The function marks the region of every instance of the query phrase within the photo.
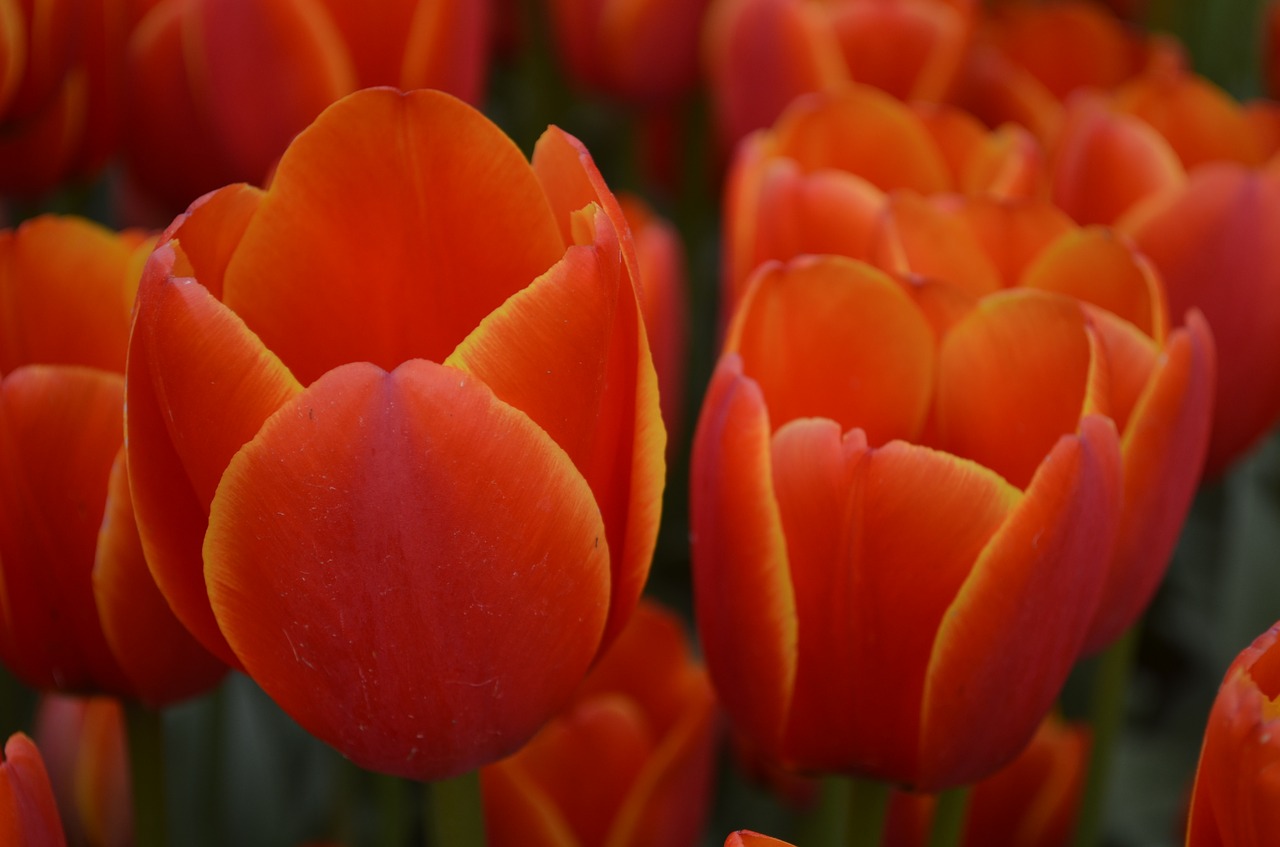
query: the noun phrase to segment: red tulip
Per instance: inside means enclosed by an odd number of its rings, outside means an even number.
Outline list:
[[[139,545],[123,459],[123,377],[130,305],[137,274],[150,245],[136,234],[117,235],[78,219],[44,217],[0,235],[0,349],[0,571],[7,601],[0,605],[0,660],[31,687],[66,691],[103,691],[160,705],[207,690],[221,675],[221,666],[187,635],[157,590]]]
[[[0,762],[0,843],[15,845],[37,845],[41,847],[65,847],[66,843],[52,789],[39,751],[27,736],[19,733],[10,736],[4,747],[4,760]]]
[[[1186,847],[1262,846],[1272,843],[1280,825],[1280,651],[1275,646],[1280,634],[1280,623],[1261,636],[1238,656],[1226,673],[1209,717],[1193,791]]]
[[[627,628],[584,682],[567,709],[515,755],[482,771],[489,844],[565,846],[696,845],[709,807],[716,724],[716,704],[705,671],[694,662],[678,618],[654,605],[641,603]]]
[[[746,830],[742,830],[731,834],[726,840],[725,847],[792,847],[787,842]]]
[[[43,754],[70,844],[94,847],[128,847],[134,843],[132,795],[125,736],[124,715],[119,701],[108,697],[83,698],[49,695],[41,699],[37,715],[35,737]]]
[[[144,272],[131,339],[127,393],[128,458],[143,545],[175,614],[215,653],[247,671],[300,724],[366,767],[424,779],[459,773],[513,752],[564,704],[595,656],[620,632],[640,594],[654,545],[663,479],[663,440],[655,378],[637,300],[637,260],[622,213],[580,143],[556,129],[544,134],[530,164],[496,127],[464,103],[441,93],[382,90],[359,92],[331,107],[287,149],[269,191],[234,185],[205,197],[169,229]]]
[[[262,182],[293,136],[308,125],[327,105],[355,89],[377,85],[444,88],[472,102],[480,99],[486,65],[488,0],[384,0],[373,15],[365,3],[345,0],[159,0],[131,36],[127,79],[129,132],[125,151],[132,175],[147,192],[178,210],[205,192],[232,181]]]
[[[860,773],[931,791],[983,778],[1011,760],[1030,738],[1081,651],[1103,589],[1122,493],[1120,441],[1096,399],[1104,352],[1088,312],[1068,297],[1030,290],[992,294],[944,328],[932,326],[929,310],[883,271],[839,257],[812,257],[760,269],[732,324],[695,437],[691,508],[697,616],[712,679],[738,729],[788,767],[811,771]],[[1021,420],[1014,432],[991,422]]]

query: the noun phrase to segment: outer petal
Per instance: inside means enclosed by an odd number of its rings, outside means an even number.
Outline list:
[[[787,732],[786,761],[808,770],[856,772],[910,784],[933,752],[917,746],[921,703],[933,635],[977,556],[1018,499],[1018,492],[990,471],[970,462],[898,441],[871,451],[857,429],[843,438],[832,421],[801,420],[780,428],[773,441],[773,480],[785,533],[799,620],[799,664]]]
[[[388,375],[372,365],[354,364],[335,369],[283,407],[231,461],[213,504],[204,550],[209,593],[219,624],[249,673],[299,723],[364,767],[415,778],[437,778],[464,772],[516,750],[565,701],[595,655],[608,611],[609,579],[604,530],[592,493],[562,450],[523,414],[498,400],[482,385],[454,369],[414,359]]]
[[[6,844],[46,847],[65,847],[66,843],[51,785],[39,752],[27,736],[17,733],[9,737],[4,749],[4,762],[0,764],[0,841]]]
[[[996,267],[1003,287],[1012,287],[1018,283],[1028,265],[1053,241],[1074,229],[1074,224],[1059,208],[1045,201],[1002,201],[980,198],[969,198],[957,208],[958,213],[966,222],[988,258]]]
[[[470,103],[479,105],[484,98],[484,86],[490,51],[492,15],[492,0],[450,0],[446,2],[419,0],[409,31],[398,86],[403,89],[432,88],[446,91]],[[361,6],[362,11],[367,18],[367,10]]]
[[[987,545],[943,619],[933,646],[925,686],[920,728],[921,749],[929,751],[917,787],[934,790],[970,782],[992,772],[1013,758],[1031,737],[1075,663],[1097,605],[1115,535],[1122,485],[1119,446],[1114,426],[1106,418],[1087,416],[1081,422],[1080,434],[1065,436],[1053,447],[1031,481],[1022,501]],[[991,703],[1001,702],[999,718],[992,721]]]
[[[708,389],[694,442],[691,469],[691,538],[697,623],[711,676],[728,713],[746,734],[777,757],[796,672],[798,624],[781,518],[773,491],[768,411],[758,385],[743,376],[741,359],[730,352],[721,359]]]
[[[233,184],[198,198],[167,228],[161,242],[175,244],[174,276],[194,276],[217,299],[222,299],[226,269],[264,195],[261,190],[245,184]]]
[[[1207,325],[1197,311],[1188,316],[1187,328],[1176,331],[1170,338],[1123,432],[1124,501],[1121,527],[1101,603],[1085,645],[1087,651],[1099,650],[1122,634],[1134,622],[1148,604],[1164,574],[1198,484],[1208,444],[1213,400],[1215,365],[1213,340]]]
[[[793,847],[789,843],[767,836],[744,830],[733,833],[726,839],[725,847]]]
[[[1227,160],[1258,167],[1265,161],[1266,153],[1239,104],[1223,91],[1204,79],[1179,69],[1179,72],[1150,72],[1117,90],[1113,100],[1116,108],[1136,116],[1154,128],[1168,141],[1187,170],[1208,162]]]
[[[556,806],[529,773],[509,759],[481,770],[482,789],[486,814],[485,826],[487,843],[493,847],[516,845],[520,847],[581,847],[571,829]]]
[[[154,578],[179,619],[208,650],[233,666],[236,661],[213,619],[204,583],[201,550],[212,496],[232,455],[257,432],[263,421],[301,388],[284,366],[236,317],[194,280],[173,278],[174,247],[160,246],[148,262],[139,290],[128,363],[127,383],[126,446],[130,480],[142,544]]]
[[[500,399],[531,416],[566,452],[591,486],[605,523],[613,580],[609,622],[604,643],[610,642],[625,623],[637,601],[647,575],[659,517],[665,445],[656,403],[656,377],[643,344],[644,330],[631,279],[621,266],[618,237],[608,217],[596,208],[594,246],[574,246],[557,265],[485,319],[446,362],[482,379]]]
[[[563,256],[564,245],[542,191],[519,150],[491,123],[468,105],[440,92],[399,92],[383,89],[358,92],[325,111],[290,147],[227,269],[223,299],[306,384],[337,364],[367,360],[389,369],[415,356],[440,361],[488,314]]]
[[[174,615],[148,569],[135,522],[122,446],[112,467],[92,577],[97,608],[108,644],[132,685],[128,695],[154,708],[208,691],[222,678],[227,667],[202,648]]]
[[[105,640],[92,594],[91,575],[111,465],[122,440],[122,381],[119,375],[80,367],[32,365],[8,374],[0,385],[0,656],[11,671],[33,687],[67,690],[104,689],[117,693],[130,689]]]
[[[939,2],[855,3],[836,4],[831,7],[832,23],[839,39],[852,78],[887,91],[900,100],[916,99],[936,101],[946,98],[968,44],[970,20],[958,7]]]
[[[933,387],[935,347],[933,335],[924,317],[898,285],[871,266],[838,257],[807,257],[784,267],[771,264],[760,269],[731,329],[725,347],[741,354],[744,371],[757,382],[766,399],[773,422],[778,426],[797,418],[819,416],[837,420],[843,429],[859,426],[873,445],[895,438],[915,438],[923,427]]]
[[[975,296],[983,296],[999,290],[1002,284],[998,269],[961,216],[942,208],[937,203],[913,193],[899,192],[891,197],[879,234],[872,247],[872,262],[891,273],[935,278],[958,287]]]

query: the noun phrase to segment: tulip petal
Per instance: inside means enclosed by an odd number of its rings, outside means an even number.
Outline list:
[[[1082,310],[1073,299],[1018,288],[986,298],[948,334],[941,344],[935,418],[939,447],[995,470],[1016,486],[1025,487],[1042,460],[1061,435],[1075,431],[1085,403],[1094,358]]]
[[[908,193],[896,193],[891,196],[881,230],[872,246],[872,262],[890,273],[930,277],[956,286],[975,296],[984,296],[1002,288],[998,270],[971,230],[959,215],[945,211],[924,197]]]
[[[945,3],[846,3],[832,6],[829,13],[852,78],[888,92],[898,99],[936,101],[946,98],[967,46],[971,26],[968,14]]]
[[[36,847],[65,847],[66,842],[51,784],[39,751],[27,736],[18,733],[11,736],[5,744],[3,760],[0,764],[0,842],[13,845],[32,845]]]
[[[145,560],[131,501],[122,446],[112,466],[92,577],[96,605],[107,641],[132,685],[127,695],[155,709],[204,692],[213,687],[226,671],[226,665],[205,651],[179,622],[156,585]]]
[[[940,621],[977,557],[1017,501],[1018,492],[990,471],[968,461],[899,441],[871,451],[857,429],[843,438],[831,421],[802,420],[780,428],[773,441],[774,485],[785,531],[800,624],[799,662],[787,741],[788,754],[810,770],[850,769],[885,777],[918,771],[917,730],[927,659]]]
[[[1075,228],[1071,219],[1055,206],[1047,202],[1020,201],[1016,202],[997,201],[981,198],[968,198],[957,210],[965,221],[981,246],[982,251],[998,270],[1001,286],[1007,288],[1018,284],[1027,266],[1053,241]]]
[[[1150,72],[1119,88],[1112,99],[1116,109],[1139,117],[1168,141],[1187,170],[1209,162],[1230,161],[1253,167],[1263,164],[1266,153],[1239,104],[1225,92],[1206,80],[1187,72],[1170,73]]]
[[[798,623],[787,561],[786,542],[771,481],[770,422],[760,387],[743,376],[740,357],[730,352],[723,357],[709,385],[694,443],[691,467],[690,516],[696,615],[710,674],[727,712],[745,733],[776,757],[795,677]]]
[[[434,91],[398,92],[379,88],[353,94],[326,110],[290,147],[226,271],[223,300],[306,385],[342,362],[369,361],[388,369],[416,356],[440,362],[482,319],[559,259],[565,250],[543,192],[518,148],[480,113],[453,97]]]
[[[516,759],[511,758],[482,769],[481,778],[484,807],[486,811],[485,824],[486,844],[490,847],[582,847],[553,801]]]
[[[260,189],[244,184],[234,184],[214,191],[193,202],[186,212],[178,217],[166,231],[162,241],[175,245],[174,276],[190,276],[196,278],[215,299],[222,299],[226,269],[264,195]]]
[[[257,432],[265,419],[302,388],[283,365],[244,325],[242,321],[191,279],[175,279],[171,271],[176,258],[172,245],[159,246],[147,264],[140,287],[128,362],[126,431],[129,472],[140,535],[153,576],[178,618],[210,652],[235,667],[238,663],[213,619],[204,583],[201,551],[210,502],[232,455]]]
[[[1121,635],[1148,605],[1166,570],[1200,479],[1210,431],[1214,384],[1214,346],[1208,327],[1197,311],[1189,315],[1186,328],[1173,333],[1152,372],[1123,431],[1124,498],[1122,523],[1101,603],[1085,646],[1089,653],[1101,649]]]
[[[491,2],[419,0],[409,28],[398,85],[401,89],[432,88],[447,91],[472,104],[480,104],[485,94],[484,85],[488,65],[490,36],[493,15]],[[374,17],[375,27],[379,35],[385,38],[385,30],[379,17]],[[364,18],[370,17],[362,4],[352,3]]]
[[[838,257],[803,258],[785,267],[767,266],[760,271],[730,330],[726,348],[740,353],[744,370],[762,389],[775,427],[797,418],[818,416],[836,420],[843,429],[862,428],[873,445],[895,438],[914,438],[922,428],[928,409],[933,380],[934,340],[927,322],[898,285],[874,267]]]
[[[219,624],[249,673],[299,724],[365,768],[422,779],[455,775],[502,757],[522,745],[566,700],[596,653],[608,610],[609,572],[603,525],[591,490],[560,448],[524,414],[496,399],[486,387],[457,370],[413,359],[389,374],[370,364],[350,364],[333,370],[285,405],[233,459],[214,498],[204,550],[208,591]]]
[[[631,279],[621,268],[618,237],[605,213],[596,207],[594,245],[571,247],[562,261],[487,317],[445,362],[483,380],[501,400],[525,412],[563,448],[591,486],[604,519],[613,574],[610,618],[604,642],[608,644],[623,627],[642,591],[656,537],[664,468],[665,443],[657,405],[656,376],[643,346],[643,324]]]
[[[104,638],[92,592],[91,575],[111,465],[122,439],[122,378],[117,374],[75,366],[28,365],[7,375],[0,385],[0,577],[3,583],[0,611],[0,657],[14,674],[36,688],[130,690]]]
[[[1037,470],[1022,500],[986,546],[943,619],[934,643],[926,677],[919,744],[930,751],[929,769],[922,772],[919,788],[937,790],[974,781],[1011,760],[1030,738],[1055,699],[1076,660],[1099,598],[1119,516],[1122,481],[1118,437],[1109,419],[1091,415],[1081,420],[1080,434],[1061,437]],[[989,720],[992,702],[1001,703],[1001,720]]]

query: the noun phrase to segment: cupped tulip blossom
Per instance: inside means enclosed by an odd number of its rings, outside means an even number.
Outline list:
[[[262,182],[291,139],[331,103],[356,89],[380,85],[447,90],[473,103],[482,97],[488,50],[489,0],[383,0],[372,15],[367,4],[354,0],[159,0],[133,31],[128,51],[126,162],[135,181],[157,201],[178,212],[206,191],[234,181]]]
[[[752,270],[768,259],[784,260],[805,253],[828,253],[866,259],[890,194],[894,189],[909,189],[923,194],[955,193],[1002,198],[1032,197],[1042,193],[1043,163],[1039,145],[1023,130],[1013,125],[989,132],[969,115],[949,107],[925,104],[907,105],[871,87],[856,85],[794,101],[770,130],[753,133],[739,145],[728,175],[724,214],[726,220],[723,259],[722,311],[726,319],[741,297]]]
[[[1064,847],[1072,837],[1083,794],[1090,741],[1088,728],[1052,715],[1043,722],[1029,744],[1012,763],[973,787],[967,806],[961,847]],[[922,847],[928,843],[936,800],[930,796],[895,792],[890,799],[882,847]]]
[[[305,728],[367,768],[424,779],[460,773],[512,753],[565,703],[598,653],[620,633],[640,595],[655,541],[664,477],[664,440],[653,368],[637,296],[637,260],[626,221],[581,144],[556,128],[543,135],[530,163],[501,131],[467,104],[440,92],[369,89],[343,99],[322,114],[286,151],[268,191],[236,184],[202,198],[166,232],[143,272],[131,337],[127,386],[128,461],[142,540],[158,582],[177,615],[210,650],[244,670]]]
[[[1231,845],[1264,845],[1272,843],[1280,827],[1280,649],[1276,645],[1280,630],[1278,623],[1241,653],[1228,669],[1209,716],[1192,795],[1186,847],[1227,847]]]
[[[705,670],[694,661],[679,619],[654,604],[642,603],[621,635],[583,683],[568,707],[517,754],[482,770],[487,835],[491,846],[601,847],[690,846],[698,844],[710,803],[717,730],[717,705]]]
[[[1031,738],[1081,651],[1104,584],[1122,497],[1121,452],[1116,427],[1099,406],[1105,351],[1085,309],[1067,297],[1037,290],[992,294],[942,329],[894,278],[865,263],[828,255],[761,267],[737,313],[706,397],[694,444],[691,514],[697,620],[713,682],[736,728],[782,765],[801,771],[856,773],[930,791],[979,780],[1010,761]]]
[[[998,293],[1025,290],[1056,292],[1082,303],[1104,355],[1106,375],[1095,386],[1097,401],[1122,434],[1123,494],[1119,535],[1109,558],[1107,580],[1085,645],[1088,652],[1099,650],[1123,633],[1147,606],[1165,572],[1204,466],[1211,424],[1216,368],[1214,338],[1199,311],[1186,310],[1186,326],[1172,328],[1163,286],[1154,265],[1124,236],[1100,227],[1076,228],[1051,206],[1041,203],[1003,203],[982,199],[924,198],[904,193],[894,197],[872,250],[876,264],[903,279],[936,326],[948,326],[977,302]],[[1023,406],[1048,410],[1039,378],[1028,370],[1019,396],[985,397],[980,403],[957,393],[935,419],[931,444],[982,460],[1018,485],[1036,452],[1024,453],[1021,472],[995,458],[1010,449],[1002,421],[1024,419]],[[1006,367],[988,360],[989,370],[967,375],[975,384]],[[1057,381],[1066,378],[1062,368],[1046,359],[1044,365]],[[951,396],[939,385],[940,398]]]
[[[69,843],[89,847],[130,847],[134,842],[132,793],[126,746],[124,714],[120,701],[109,697],[75,697],[59,695],[47,695],[41,698],[36,717],[35,740],[42,751]]]
[[[66,840],[59,818],[54,794],[39,750],[26,735],[18,733],[9,737],[5,745],[0,766],[0,842],[9,845],[37,845],[41,847],[65,847]]]
[[[77,218],[42,217],[0,234],[0,430],[0,597],[0,660],[30,687],[68,692],[106,692],[158,706],[202,692],[220,679],[223,667],[185,632],[154,584],[140,546],[123,455],[124,370],[130,311],[136,280],[152,242],[137,233],[117,234]]]
[[[835,89],[852,81],[877,87],[902,100],[942,101],[948,96],[970,40],[976,4],[969,0],[858,0],[716,0],[708,13],[704,34],[704,58],[721,143],[726,150],[749,132],[771,125],[789,103],[802,94]]]

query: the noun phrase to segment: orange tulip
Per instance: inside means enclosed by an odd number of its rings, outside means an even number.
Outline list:
[[[131,785],[126,748],[124,718],[120,702],[108,697],[83,698],[48,695],[41,699],[36,718],[35,739],[43,752],[50,780],[70,843],[99,847],[128,847],[134,843]]]
[[[948,95],[969,41],[975,4],[969,0],[839,0],[825,3],[814,0],[719,0],[712,5],[705,31],[705,59],[721,141],[726,149],[749,132],[770,125],[790,102],[802,94],[833,89],[852,81],[875,86],[900,99],[939,101]]]
[[[655,541],[663,479],[663,438],[654,373],[636,294],[637,258],[620,209],[580,143],[555,128],[543,135],[530,164],[493,123],[444,93],[374,89],[351,95],[329,109],[288,147],[269,191],[234,185],[201,199],[167,231],[143,274],[131,338],[127,392],[128,459],[143,545],[175,614],[216,654],[247,671],[300,724],[365,767],[424,779],[463,772],[513,752],[564,704],[597,654],[619,634],[640,594]]]
[[[835,92],[796,100],[771,130],[751,135],[739,147],[729,173],[724,212],[726,223],[722,308],[726,319],[741,297],[750,273],[765,260],[782,260],[805,253],[829,253],[866,259],[890,190],[909,189],[923,193],[959,192],[1008,198],[1032,196],[1038,192],[1042,166],[1039,149],[1025,132],[1012,126],[990,133],[964,113],[943,106],[907,105],[868,86],[850,86]]]
[[[20,733],[10,736],[4,747],[4,757],[0,764],[0,843],[11,845],[37,845],[41,847],[65,847],[66,841],[59,819],[53,792],[39,751],[27,736]]]
[[[43,217],[0,235],[0,360],[0,582],[6,602],[0,604],[0,660],[29,686],[66,691],[103,691],[159,705],[200,693],[221,677],[222,667],[187,635],[156,588],[139,545],[123,458],[124,368],[130,306],[137,275],[151,244],[135,233],[117,235],[79,219]]]
[[[742,830],[731,834],[726,840],[725,847],[793,847],[787,842],[746,830]]]
[[[1230,845],[1263,845],[1272,843],[1280,827],[1280,661],[1280,650],[1275,647],[1280,631],[1279,623],[1246,648],[1229,667],[1209,716],[1193,790],[1186,847],[1226,847]]]
[[[481,771],[490,845],[555,845],[559,847],[693,845],[698,842],[709,806],[716,735],[716,704],[705,671],[694,662],[678,618],[655,605],[642,603],[621,636],[584,682],[567,709],[515,755]]]
[[[261,183],[293,136],[309,124],[328,104],[358,88],[387,84],[404,88],[437,87],[474,102],[481,97],[486,63],[489,8],[488,0],[384,0],[373,15],[365,3],[343,0],[160,0],[134,30],[129,46],[126,158],[133,176],[154,198],[178,210],[208,190],[238,180]]]

